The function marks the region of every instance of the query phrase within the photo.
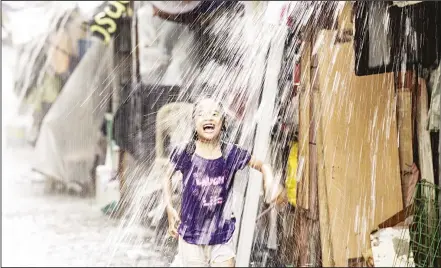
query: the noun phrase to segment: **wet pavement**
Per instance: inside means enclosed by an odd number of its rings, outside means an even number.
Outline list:
[[[160,248],[154,246],[149,242],[152,232],[143,227],[129,228],[120,228],[121,220],[111,219],[103,214],[92,199],[64,195],[57,193],[47,193],[43,182],[33,182],[23,175],[29,170],[32,159],[32,151],[29,147],[5,151],[3,155],[2,186],[2,266],[127,266],[131,267],[154,266],[167,266],[167,262],[162,253]]]
[[[103,214],[93,198],[85,198],[47,192],[44,181],[35,181],[28,175],[35,157],[31,147],[16,146],[7,148],[6,126],[18,120],[14,114],[17,107],[17,98],[12,91],[13,71],[13,51],[7,47],[2,46],[2,116],[2,266],[86,266],[90,267],[99,266],[124,266],[128,267],[167,266],[167,259],[163,256],[164,248],[153,243],[151,238],[155,232],[139,225],[131,228],[121,228],[121,220],[111,219]]]

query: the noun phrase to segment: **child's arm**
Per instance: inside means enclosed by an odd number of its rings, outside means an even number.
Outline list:
[[[169,234],[174,237],[178,237],[177,226],[180,221],[179,215],[175,209],[173,208],[172,199],[172,176],[174,172],[174,169],[171,164],[167,161],[167,163],[165,163],[166,170],[165,174],[163,178],[163,190],[164,202],[165,202],[168,219],[169,225]]]
[[[279,184],[275,182],[271,166],[267,164],[266,164],[259,160],[254,158],[252,156],[248,164],[251,167],[261,172],[263,177],[263,185],[265,193],[265,199],[267,203],[270,203],[276,200],[280,195],[283,191],[283,187]]]
[[[173,207],[172,204],[172,181],[173,169],[170,163],[166,162],[168,163],[165,163],[165,167],[166,171],[163,178],[163,191],[164,201],[167,207]]]

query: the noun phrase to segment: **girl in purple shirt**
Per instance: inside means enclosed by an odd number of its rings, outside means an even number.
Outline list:
[[[212,99],[206,98],[197,102],[194,107],[193,116],[195,127],[194,140],[183,146],[175,148],[172,153],[170,159],[172,166],[169,173],[164,181],[164,196],[167,207],[167,211],[169,226],[169,235],[179,239],[179,252],[183,266],[204,267],[211,265],[217,267],[234,267],[235,257],[235,251],[232,245],[232,236],[235,229],[235,219],[232,215],[231,205],[226,202],[230,195],[235,173],[248,165],[253,168],[262,172],[263,177],[266,200],[275,200],[282,192],[281,186],[272,187],[273,183],[273,177],[271,167],[252,157],[249,152],[232,143],[226,143],[221,140],[221,132],[225,131],[225,115],[220,104]],[[183,174],[182,205],[179,213],[173,208],[171,200],[171,176],[176,170]]]

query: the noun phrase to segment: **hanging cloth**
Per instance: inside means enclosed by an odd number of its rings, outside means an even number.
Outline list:
[[[297,182],[296,178],[298,163],[298,142],[294,142],[292,145],[288,159],[287,172],[286,185],[288,201],[292,206],[296,206],[296,186]]]
[[[431,99],[428,124],[429,131],[437,132],[440,128],[440,119],[441,121],[440,115],[441,109],[440,105],[441,83],[441,62],[437,69],[433,70],[430,75],[430,79],[428,85],[428,87],[431,92]]]
[[[393,1],[393,5],[400,7],[403,7],[417,4],[422,2],[424,1]]]

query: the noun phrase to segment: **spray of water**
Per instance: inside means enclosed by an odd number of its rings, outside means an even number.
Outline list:
[[[120,175],[124,177],[123,196],[119,205],[122,212],[118,232],[110,234],[101,252],[108,255],[108,265],[112,267],[112,259],[122,247],[144,250],[147,243],[149,255],[161,255],[165,257],[157,265],[170,264],[177,251],[177,241],[167,236],[167,223],[161,185],[168,168],[167,162],[172,147],[190,141],[192,133],[192,103],[202,95],[210,95],[224,105],[227,115],[228,129],[225,141],[238,144],[260,156],[273,167],[276,180],[283,184],[286,176],[286,159],[294,139],[298,140],[300,148],[308,148],[309,155],[299,154],[297,208],[294,221],[286,221],[287,211],[280,209],[279,224],[274,224],[276,215],[270,212],[257,220],[250,261],[252,265],[272,265],[267,258],[277,246],[273,238],[279,241],[294,236],[293,257],[282,264],[316,265],[350,259],[361,255],[369,242],[368,234],[386,209],[387,193],[399,191],[395,184],[385,185],[381,180],[387,179],[383,173],[398,178],[399,167],[389,154],[397,153],[397,136],[395,107],[396,101],[392,74],[372,79],[354,78],[355,69],[360,67],[360,57],[352,52],[348,54],[345,44],[354,41],[352,29],[355,18],[363,20],[362,14],[346,14],[346,2],[321,2],[305,1],[289,3],[290,27],[280,21],[279,15],[264,13],[270,9],[267,2],[256,2],[218,12],[201,14],[203,27],[197,24],[179,25],[152,16],[150,3],[138,3],[133,16],[138,16],[138,44],[133,45],[139,56],[140,80],[149,86],[148,92],[142,96],[149,99],[149,106],[161,107],[148,114],[137,113],[131,121],[148,122],[144,132],[128,130],[127,134],[139,154]],[[121,68],[109,68],[113,46],[94,43],[88,53],[95,53],[96,69],[91,70],[83,60],[77,69],[92,72],[82,86],[87,87],[87,82],[94,82],[83,96],[66,103],[64,110],[58,105],[61,116],[51,118],[56,125],[61,121],[76,120],[77,131],[83,132],[70,140],[59,136],[58,154],[95,144],[99,137],[86,138],[99,127],[110,100],[120,96],[121,101],[136,102],[139,87],[115,93],[111,88]],[[25,46],[20,61],[35,63],[23,67],[16,90],[20,100],[28,98],[31,84],[42,85],[50,65],[51,58],[39,58],[52,34],[68,23],[72,9],[58,7],[45,8],[49,18],[44,28],[51,30],[34,40],[35,44]],[[391,44],[369,45],[369,67],[391,64],[394,71],[405,71],[409,51],[418,49],[416,34],[406,20],[404,33],[410,41],[411,47],[402,46],[399,60],[392,59],[387,49]],[[237,243],[243,212],[246,189],[253,183],[252,172],[245,171],[237,174],[234,187],[233,209],[238,219],[235,237]],[[390,33],[385,26],[391,22],[385,6],[379,5],[369,9],[375,16],[364,20],[364,28],[369,30],[370,38],[387,38]],[[298,56],[306,51],[317,61],[301,67],[301,87],[293,87],[293,65],[305,61]],[[172,103],[163,103],[167,93],[159,91],[160,85],[180,85],[179,93]],[[176,173],[173,177],[173,204],[179,209],[182,183],[180,175]],[[321,203],[323,197],[332,203],[326,230],[317,223],[325,217]],[[320,252],[320,247],[328,237],[341,255],[328,258],[333,252]],[[311,161],[310,154],[320,155],[328,161],[323,163],[316,159],[318,170],[310,169],[303,161]],[[155,137],[155,148],[147,147],[143,136]],[[158,42],[169,42],[166,53],[153,45]],[[309,114],[314,124],[302,124],[302,113]],[[263,135],[268,135],[267,144],[256,146],[256,141]],[[132,233],[139,226],[148,234],[146,238]],[[89,117],[83,131],[78,114]],[[274,44],[281,40],[285,42],[283,50],[277,51]],[[361,94],[354,89],[354,85],[366,88],[366,93]],[[354,205],[355,215],[351,215],[344,209]],[[354,245],[353,233],[359,235],[353,249],[343,245]],[[64,96],[67,85],[58,97],[60,101],[69,97]],[[313,181],[317,172],[322,175],[323,181]],[[83,74],[78,71],[71,76],[82,80]],[[157,28],[144,27],[145,19]],[[66,123],[66,138],[73,129]],[[259,201],[260,212],[268,208]],[[334,183],[335,175],[346,178]],[[353,181],[360,181],[360,189],[354,187]],[[54,175],[62,178],[66,172],[62,171]],[[66,84],[71,88],[75,86],[70,79]],[[273,60],[278,52],[282,61]],[[262,125],[272,126],[260,132]],[[364,31],[357,42],[366,38]],[[271,101],[262,96],[276,96]],[[294,234],[280,231],[294,229]],[[324,183],[327,188],[325,193],[321,192]],[[302,205],[308,208],[309,212],[302,211]],[[365,140],[358,145],[360,135]],[[149,121],[151,117],[156,117],[155,123]],[[302,254],[307,247],[309,255]],[[301,198],[308,199],[304,205]]]

